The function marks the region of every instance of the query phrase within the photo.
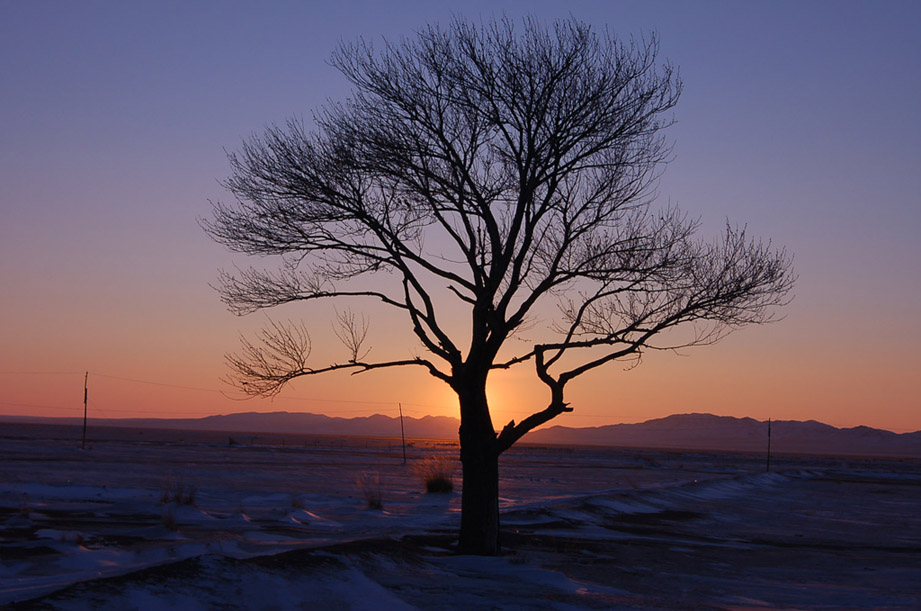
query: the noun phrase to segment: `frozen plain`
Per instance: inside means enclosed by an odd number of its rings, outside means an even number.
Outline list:
[[[86,450],[81,450],[79,428],[0,423],[0,606],[55,609],[131,608],[380,609],[529,608],[548,609],[619,608],[628,609],[921,608],[921,460],[775,456],[768,474],[764,455],[519,445],[502,457],[500,489],[505,554],[494,559],[453,555],[460,505],[459,484],[452,494],[426,494],[411,465],[433,454],[456,458],[455,443],[413,439],[405,466],[399,440],[207,433],[110,428],[91,431]],[[383,509],[369,509],[356,481],[366,473],[380,477]],[[181,491],[192,503],[165,501]]]

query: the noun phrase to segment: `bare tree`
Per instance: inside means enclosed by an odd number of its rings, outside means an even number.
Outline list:
[[[366,42],[340,45],[331,60],[355,87],[351,98],[317,112],[313,131],[297,120],[269,128],[229,155],[232,171],[226,185],[237,201],[214,206],[214,218],[203,223],[212,237],[232,250],[252,255],[279,255],[283,263],[278,271],[247,270],[222,276],[222,297],[234,312],[246,313],[291,302],[370,299],[403,313],[422,352],[373,360],[363,344],[368,324],[349,312],[338,316],[337,334],[349,348],[349,360],[315,367],[308,365],[309,337],[300,326],[276,324],[230,360],[240,387],[250,394],[272,395],[292,378],[338,370],[362,371],[416,365],[450,386],[459,398],[463,489],[460,551],[490,555],[498,551],[498,456],[530,430],[573,408],[564,400],[565,385],[583,373],[616,360],[637,359],[647,350],[712,343],[734,327],[771,320],[773,307],[784,303],[793,283],[790,257],[730,226],[722,238],[710,244],[693,238],[699,224],[672,207],[653,207],[655,181],[671,150],[663,135],[682,86],[673,67],[657,60],[657,39],[621,41],[572,19],[547,27],[528,19],[520,26],[505,20],[479,26],[456,20],[448,28],[427,27],[414,38],[377,48]],[[528,365],[550,392],[547,406],[520,422],[509,422],[497,433],[490,416],[485,387],[490,371]],[[444,321],[445,308],[463,307],[469,317],[461,333]],[[539,332],[533,318],[548,315],[547,302],[558,305],[552,326]],[[507,341],[530,325],[535,336],[528,343]],[[385,282],[365,279],[387,271]]]

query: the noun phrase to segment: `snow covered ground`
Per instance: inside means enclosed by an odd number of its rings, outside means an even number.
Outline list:
[[[78,429],[0,424],[0,606],[60,609],[130,608],[394,609],[515,608],[575,609],[580,608],[921,608],[921,461],[775,457],[769,474],[760,455],[519,446],[502,457],[500,484],[505,555],[491,559],[453,554],[459,517],[459,464],[454,494],[426,494],[412,466],[430,455],[457,457],[456,445],[440,441],[413,440],[404,466],[399,441],[305,437],[230,438],[228,434],[116,429],[93,431],[86,450],[80,450]],[[369,509],[358,479],[379,480],[383,509]]]

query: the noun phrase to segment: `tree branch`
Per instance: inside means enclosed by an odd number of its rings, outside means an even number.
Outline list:
[[[269,326],[261,331],[258,344],[241,337],[241,353],[227,355],[227,361],[234,373],[233,377],[225,380],[248,396],[276,396],[290,380],[301,377],[345,370],[361,373],[377,369],[412,365],[425,367],[432,376],[447,382],[451,379],[428,360],[420,358],[374,362],[352,359],[345,363],[337,363],[317,368],[310,367],[307,362],[311,351],[310,335],[302,325],[291,323],[286,325],[270,320]],[[360,348],[361,342],[356,347]]]

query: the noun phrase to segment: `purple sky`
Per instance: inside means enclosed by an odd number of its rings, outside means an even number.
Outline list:
[[[695,411],[762,418],[816,419],[840,426],[864,424],[901,431],[921,429],[921,320],[921,119],[921,2],[473,2],[454,4],[433,2],[330,2],[0,2],[0,414],[77,415],[82,411],[83,371],[91,371],[97,416],[126,417],[286,409],[353,415],[393,411],[400,400],[411,414],[455,414],[449,393],[419,371],[301,381],[276,401],[231,402],[220,393],[224,354],[267,320],[261,313],[241,320],[226,312],[211,287],[219,268],[250,265],[210,242],[195,221],[209,214],[209,201],[227,198],[218,183],[229,171],[224,153],[250,134],[349,94],[346,82],[325,61],[339,40],[399,38],[430,22],[532,14],[547,20],[572,16],[624,36],[658,32],[663,56],[679,66],[686,87],[671,130],[676,158],[665,170],[659,196],[704,219],[703,233],[716,233],[727,219],[794,252],[799,281],[784,322],[736,333],[717,346],[687,352],[686,357],[657,353],[632,372],[616,365],[572,388],[575,411],[554,424],[589,426]],[[545,399],[530,370],[494,382],[496,422],[540,409]],[[294,308],[271,314],[282,319],[306,318],[318,331],[317,357],[323,360],[330,325],[324,312]],[[372,325],[372,340],[391,341]]]

